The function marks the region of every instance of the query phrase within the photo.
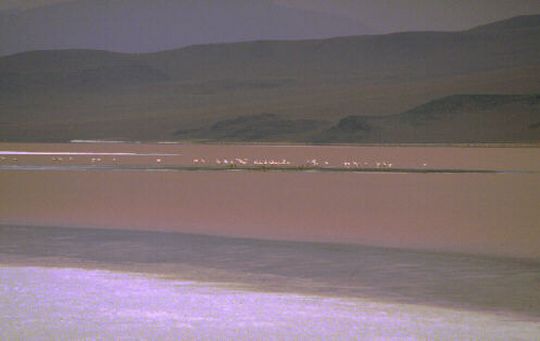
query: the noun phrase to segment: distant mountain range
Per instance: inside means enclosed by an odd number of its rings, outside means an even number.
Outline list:
[[[78,50],[56,50],[29,52],[0,58],[0,71],[4,76],[8,73],[17,78],[22,86],[33,86],[37,85],[56,86],[93,85],[92,81],[99,82],[138,82],[170,80],[175,81],[193,81],[224,79],[294,78],[301,79],[348,79],[362,82],[412,80],[425,79],[538,64],[540,60],[540,15],[519,17],[463,32],[410,32],[381,35],[356,36],[319,40],[289,41],[263,41],[223,44],[200,45],[150,54],[125,54],[102,51]],[[123,80],[122,75],[128,78]]]
[[[400,114],[384,116],[349,116],[342,119],[336,124],[328,127],[330,123],[323,121],[300,119],[293,120],[273,114],[263,114],[239,117],[216,122],[206,128],[175,132],[179,136],[188,139],[211,141],[299,141],[319,143],[486,143],[529,142],[540,141],[540,94],[536,95],[456,95],[434,100]]]
[[[0,139],[6,141],[62,141],[74,139],[178,140],[185,139],[262,141],[359,142],[513,142],[540,141],[537,95],[540,91],[540,16],[522,16],[460,32],[409,32],[384,35],[370,35],[294,41],[263,41],[200,45],[155,53],[141,54],[116,53],[99,50],[62,50],[36,51],[0,57]]]
[[[276,39],[304,39],[370,33],[366,26],[350,18],[281,6],[270,0],[151,0],[74,0],[30,9],[25,11],[7,11],[0,15],[0,55],[4,55],[32,50],[61,49],[100,49],[124,52],[146,52],[170,49],[196,44]]]

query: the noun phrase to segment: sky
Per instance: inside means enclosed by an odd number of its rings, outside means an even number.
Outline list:
[[[342,15],[358,20],[370,27],[374,31],[381,33],[400,31],[423,30],[455,30],[466,29],[477,25],[495,21],[522,14],[540,14],[540,1],[536,0],[445,0],[441,1],[425,0],[272,0],[276,3],[292,7]],[[12,9],[24,9],[62,2],[71,0],[0,0],[0,10]]]
[[[0,0],[0,10],[23,9],[27,9],[35,7],[43,6],[62,2],[66,2],[69,0]]]
[[[536,0],[407,0],[274,0],[276,2],[290,6],[338,14],[357,19],[376,31],[385,32],[420,30],[458,30],[470,28],[474,26],[524,14],[540,14],[540,1]]]

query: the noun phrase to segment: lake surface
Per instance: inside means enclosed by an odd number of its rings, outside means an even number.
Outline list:
[[[225,337],[244,339],[263,337],[398,339],[408,338],[535,339],[540,335],[540,148],[416,147],[126,144],[95,143],[89,144],[0,144],[0,338],[23,337],[33,339],[53,338],[59,335],[79,338],[133,336],[192,339]]]
[[[322,146],[103,144],[0,144],[0,214],[0,223],[31,225],[159,230],[231,236],[294,240],[332,241],[372,245],[519,257],[540,258],[540,148],[385,147]],[[237,159],[249,164],[232,166],[223,162]],[[291,164],[276,165],[269,162],[284,160]],[[308,164],[316,160],[318,165]]]

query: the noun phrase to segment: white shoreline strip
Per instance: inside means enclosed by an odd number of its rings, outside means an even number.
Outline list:
[[[178,156],[182,154],[164,153],[131,153],[127,152],[119,153],[94,152],[39,152],[17,151],[0,151],[0,155],[42,155],[49,156],[53,155],[82,156],[87,156],[85,155],[91,156],[95,155],[100,156]]]
[[[133,142],[117,140],[71,140],[70,143],[109,143],[116,144],[135,143],[139,143],[141,142],[133,141]]]

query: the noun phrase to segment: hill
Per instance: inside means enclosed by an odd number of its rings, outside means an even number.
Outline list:
[[[193,139],[207,141],[278,141],[328,143],[508,143],[515,142],[528,143],[540,141],[540,95],[480,95],[454,95],[434,100],[399,114],[384,116],[348,116],[341,119],[331,127],[329,122],[310,120],[290,120],[274,114],[265,114],[239,117],[216,122],[203,128],[176,132],[177,136],[183,139]]]
[[[377,117],[369,116],[349,116],[340,120],[339,123],[313,139],[319,142],[404,143],[496,143],[519,142],[540,142],[540,95],[454,95],[432,101],[397,115],[381,116]]]
[[[23,53],[0,58],[0,72],[36,76],[40,74],[62,73],[75,77],[77,73],[104,67],[122,66],[134,64],[158,71],[175,81],[194,81],[222,79],[297,78],[331,81],[352,80],[361,82],[413,80],[457,75],[537,64],[540,59],[540,16],[527,16],[493,24],[462,32],[409,32],[384,35],[353,36],[318,40],[288,41],[261,41],[225,44],[197,45],[179,49],[149,54],[125,54],[102,51],[82,50],[60,50]],[[54,76],[48,86],[54,86],[59,82]],[[505,31],[504,27],[514,27]]]
[[[261,140],[308,140],[318,131],[326,129],[347,116],[391,117],[435,99],[457,94],[468,95],[480,94],[511,95],[540,93],[540,30],[534,22],[540,22],[540,16],[511,19],[513,29],[500,29],[508,23],[502,22],[461,32],[410,32],[382,35],[355,36],[313,40],[287,41],[262,41],[190,46],[174,50],[144,54],[117,53],[98,50],[57,50],[29,52],[0,57],[0,139],[4,141],[60,141],[80,139],[170,140],[192,138],[235,138],[231,132],[211,130],[210,125],[243,117],[241,121],[242,129],[255,129],[254,122],[263,122],[272,127],[256,134]],[[281,134],[277,130],[288,123],[295,127],[296,131]],[[251,139],[251,134],[239,134],[236,138]],[[320,139],[341,140],[329,134]],[[358,138],[344,135],[343,140]],[[267,118],[259,121],[247,118]],[[265,112],[276,116],[263,116]]]
[[[72,0],[51,5],[32,8],[25,11],[12,11],[0,16],[0,55],[4,55],[39,49],[102,49],[126,52],[148,52],[175,48],[196,44],[271,39],[304,39],[368,33],[369,29],[363,25],[349,18],[281,6],[270,0],[251,1],[247,0],[114,0]]]
[[[310,119],[290,119],[271,113],[263,113],[258,115],[240,116],[235,118],[222,120],[214,123],[209,126],[190,130],[180,130],[175,132],[175,136],[181,139],[213,141],[294,141],[298,142],[308,141],[314,131],[319,131],[328,126],[329,122],[321,121]]]

